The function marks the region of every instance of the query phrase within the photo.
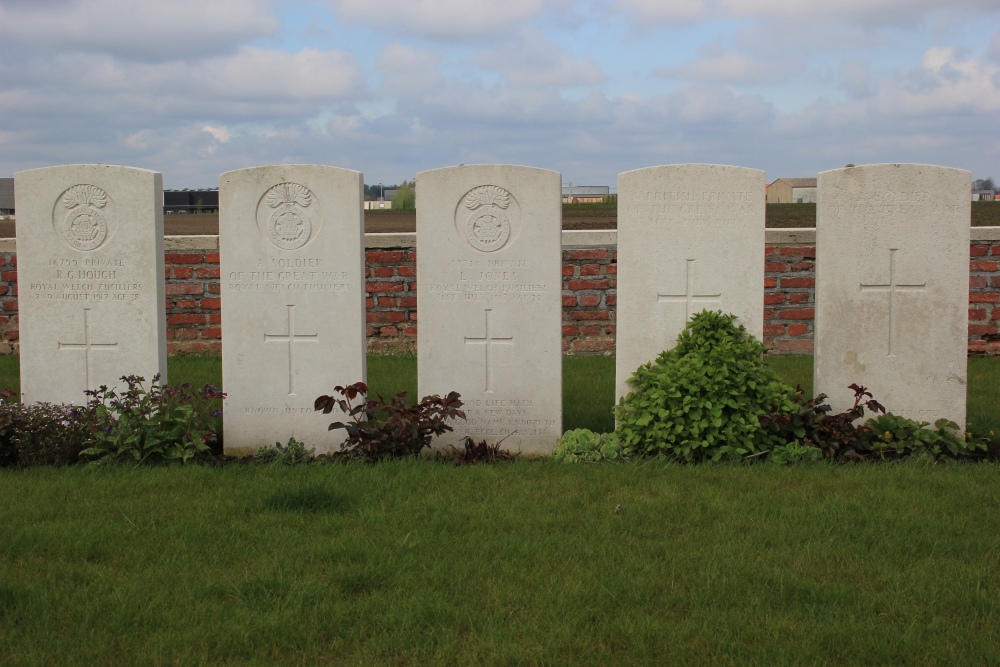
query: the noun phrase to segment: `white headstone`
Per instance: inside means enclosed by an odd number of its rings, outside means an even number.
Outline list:
[[[363,201],[362,173],[316,165],[279,165],[237,170],[220,175],[220,259],[223,343],[224,445],[227,454],[244,455],[293,437],[320,453],[338,449],[346,434],[343,430],[327,431],[329,423],[343,419],[339,411],[325,416],[312,412],[315,399],[322,394],[333,394],[333,387],[366,380]]]
[[[464,435],[493,444],[503,439],[503,449],[533,454],[551,453],[562,430],[561,284],[561,176],[555,171],[508,165],[473,165],[427,171],[417,174],[418,326],[418,382],[420,396],[459,391],[468,420],[454,424],[456,431],[439,439],[435,447],[460,446]]]
[[[971,172],[928,165],[880,164],[821,172],[818,181],[814,392],[827,394],[834,410],[841,411],[853,406],[852,382],[866,386],[890,412],[928,423],[946,417],[965,427],[966,403]]]
[[[765,200],[765,172],[736,166],[685,164],[647,168],[621,173],[618,182],[618,249],[616,363],[616,398],[630,391],[627,382],[637,368],[673,346],[692,314],[707,309],[732,313],[759,341],[763,333]]]
[[[21,397],[23,402],[86,403],[84,391],[105,385],[122,389],[121,376],[138,374],[149,382],[157,372],[165,384],[167,373],[161,173],[110,165],[72,165],[29,170],[14,175],[17,211],[18,299],[19,314]]]

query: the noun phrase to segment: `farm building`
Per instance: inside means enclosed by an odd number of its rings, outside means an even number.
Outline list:
[[[817,178],[782,178],[773,182],[767,188],[766,203],[816,203]]]
[[[14,213],[14,178],[0,178],[0,215],[10,215]]]
[[[185,213],[217,212],[219,208],[219,194],[217,189],[179,190],[164,190],[163,194],[164,200],[164,212],[168,214]]]
[[[610,194],[610,186],[576,186],[570,185],[562,187],[562,199],[563,203],[599,203]]]

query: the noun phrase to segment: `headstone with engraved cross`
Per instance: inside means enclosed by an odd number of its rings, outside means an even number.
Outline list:
[[[675,345],[676,339],[692,315],[706,308],[736,314],[748,331],[760,340],[763,332],[765,172],[735,166],[684,164],[640,169],[619,174],[618,233],[616,397],[624,396],[629,390],[628,381],[637,368]]]
[[[224,408],[224,443],[227,454],[242,455],[293,437],[320,453],[337,449],[344,438],[344,430],[329,431],[327,425],[344,417],[338,411],[325,416],[312,411],[316,397],[333,393],[333,387],[366,380],[364,249],[361,173],[332,167],[306,165],[254,167],[220,175],[220,263],[222,304]]]
[[[85,403],[85,390],[105,386],[123,389],[122,376],[139,375],[149,383],[158,372],[166,383],[166,342],[162,208],[162,178],[158,172],[108,165],[71,165],[30,170],[16,174],[18,283],[21,396],[23,402]]]
[[[436,440],[435,448],[460,447],[464,436],[493,444],[503,440],[503,449],[538,454],[551,452],[562,430],[561,317],[561,179],[557,172],[509,165],[475,165],[433,170],[417,174],[418,311],[418,382],[420,395],[460,392],[468,419],[454,424],[455,431]]]
[[[852,382],[865,386],[889,411],[930,424],[943,417],[964,426],[966,407],[968,302],[970,220],[969,171],[916,164],[880,164],[821,172],[818,179],[814,392],[827,394],[835,412],[853,406]]]

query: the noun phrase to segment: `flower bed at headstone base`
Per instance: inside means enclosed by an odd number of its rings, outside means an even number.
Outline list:
[[[563,263],[563,351],[567,355],[612,354],[615,347],[615,329],[617,258],[614,232],[564,232]],[[218,237],[197,237],[167,237],[165,247],[167,337],[169,352],[220,353],[222,341]],[[813,348],[813,324],[815,300],[815,234],[813,230],[768,230],[765,257],[764,337],[766,345],[779,354],[810,354]],[[416,344],[417,322],[416,251],[413,246],[414,235],[368,235],[365,274],[368,350],[390,351],[413,350]],[[970,250],[969,329],[968,346],[970,355],[1000,355],[1000,228],[974,228]],[[0,354],[19,353],[16,256],[11,239],[0,244]]]

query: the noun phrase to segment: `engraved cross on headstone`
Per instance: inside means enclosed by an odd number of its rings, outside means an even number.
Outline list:
[[[287,326],[288,332],[285,334],[264,334],[264,342],[288,343],[289,390],[288,395],[296,395],[296,364],[295,343],[318,343],[318,334],[304,334],[296,335],[295,330],[294,305],[287,305]]]
[[[486,358],[486,392],[492,392],[492,364],[493,360],[492,353],[492,345],[506,345],[513,346],[513,336],[503,337],[494,336],[492,332],[491,319],[491,309],[485,309],[486,318],[485,331],[485,336],[481,338],[470,337],[466,336],[464,339],[465,345],[474,344],[483,344],[485,348]]]
[[[709,303],[721,303],[721,293],[703,294],[697,294],[694,288],[695,268],[696,259],[686,259],[686,284],[684,294],[669,294],[657,293],[658,303],[685,303],[686,307],[685,323],[690,319],[691,315],[692,303],[696,302]]]
[[[89,314],[90,308],[83,308],[84,316],[84,343],[64,343],[58,340],[58,349],[81,350],[85,351],[85,363],[86,389],[94,389],[92,382],[92,359],[91,355],[94,350],[117,350],[118,343],[96,343],[92,341],[89,318]]]
[[[900,283],[896,282],[895,269],[895,254],[898,248],[891,248],[889,258],[889,282],[884,284],[880,283],[872,284],[860,284],[860,291],[887,291],[889,299],[888,310],[888,356],[893,356],[893,335],[895,319],[893,314],[894,300],[894,292],[899,291],[925,291],[927,282],[916,284]]]

